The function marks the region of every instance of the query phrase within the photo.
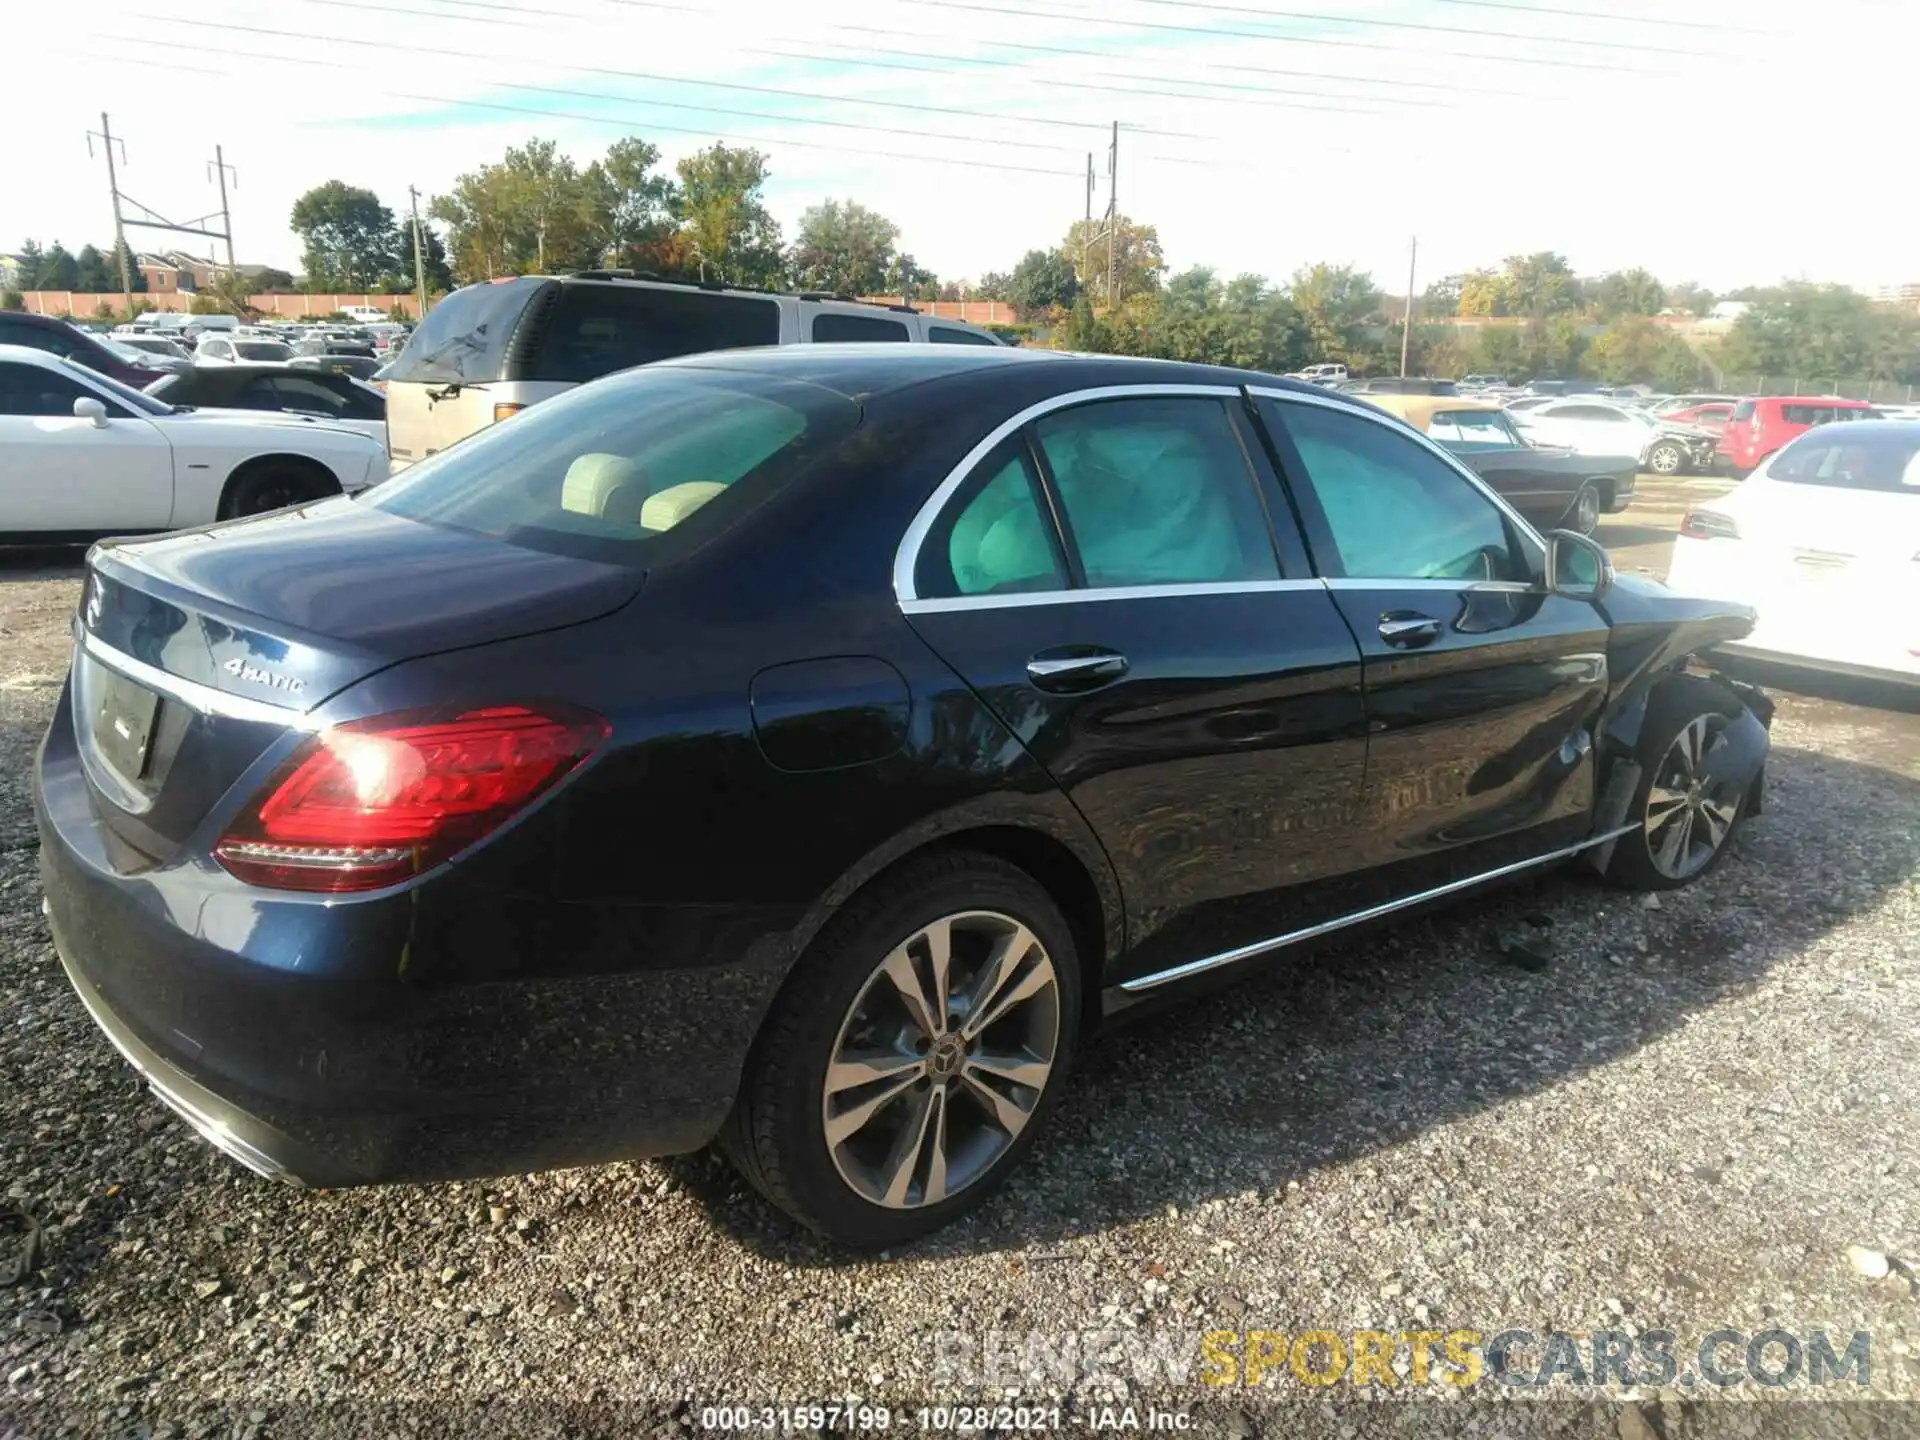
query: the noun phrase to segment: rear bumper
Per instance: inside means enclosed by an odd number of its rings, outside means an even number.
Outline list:
[[[396,894],[349,902],[277,897],[184,862],[130,875],[113,870],[73,752],[49,737],[34,776],[41,870],[53,940],[77,995],[120,1052],[197,1132],[252,1170],[279,1179],[329,1187],[389,1181],[469,1178],[696,1150],[714,1136],[729,1110],[751,1041],[785,970],[777,958],[677,963],[690,947],[655,915],[545,901],[531,918],[457,874]],[[485,931],[522,962],[505,978],[463,980],[445,956],[472,949]],[[577,960],[589,929],[595,942],[636,958],[616,973],[553,974]],[[710,953],[738,957],[733,937],[707,921]],[[433,912],[451,907],[471,915],[434,938]],[[650,948],[674,950],[673,968],[646,968]]]

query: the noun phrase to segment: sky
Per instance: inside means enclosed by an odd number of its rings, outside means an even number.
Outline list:
[[[653,141],[670,161],[721,138],[767,150],[774,174],[765,198],[790,239],[802,210],[826,197],[856,199],[897,223],[903,248],[946,280],[1010,269],[1026,250],[1054,245],[1085,211],[1088,154],[1098,175],[1092,208],[1108,205],[1108,143],[1117,120],[1120,210],[1158,229],[1169,265],[1283,278],[1314,261],[1358,265],[1391,292],[1405,288],[1411,238],[1418,236],[1418,283],[1544,248],[1563,252],[1582,275],[1635,265],[1720,290],[1796,277],[1872,287],[1920,280],[1910,95],[1920,20],[1915,0],[1011,0],[813,0],[805,6],[730,0],[209,0],[88,0],[88,34],[31,47],[43,64],[13,64],[0,94],[0,245],[108,243],[113,228],[99,127],[104,109],[125,146],[122,192],[176,222],[216,213],[215,145],[227,159],[237,260],[298,270],[300,246],[286,222],[296,196],[328,178],[368,187],[403,214],[411,184],[426,198],[532,136],[551,138],[583,164],[629,133]],[[134,229],[134,247],[210,249],[207,241]]]

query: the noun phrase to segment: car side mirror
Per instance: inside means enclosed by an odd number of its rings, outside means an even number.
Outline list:
[[[106,428],[108,422],[107,409],[101,400],[87,395],[75,399],[73,403],[74,417],[90,421],[94,428]]]
[[[1545,588],[1551,593],[1589,602],[1601,600],[1612,588],[1616,572],[1607,550],[1588,537],[1569,530],[1559,529],[1548,534],[1545,575]]]

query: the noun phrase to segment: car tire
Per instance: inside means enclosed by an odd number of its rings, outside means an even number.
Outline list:
[[[1644,718],[1638,752],[1643,771],[1628,810],[1628,821],[1636,827],[1616,840],[1607,877],[1628,889],[1649,891],[1677,889],[1701,878],[1721,862],[1745,817],[1750,797],[1727,786],[1696,788],[1692,772],[1719,734],[1743,709],[1737,698],[1716,681],[1698,676],[1680,676],[1666,682],[1653,695]]]
[[[1591,536],[1598,525],[1601,508],[1599,492],[1593,484],[1587,483],[1582,486],[1569,507],[1565,519],[1567,527],[1584,536]]]
[[[983,1201],[1020,1161],[1043,1127],[1071,1068],[1080,1014],[1079,962],[1071,928],[1045,890],[1025,872],[993,855],[956,850],[909,862],[849,902],[812,944],[784,988],[757,1042],[720,1146],[754,1187],[801,1224],[850,1248],[875,1249],[902,1244],[934,1231]],[[945,991],[935,982],[936,937],[945,934]],[[1004,957],[996,985],[984,985],[991,962]],[[974,1032],[971,1027],[998,1009],[999,1016]]]
[[[231,480],[219,508],[219,519],[227,520],[256,515],[340,493],[339,483],[312,466],[288,461],[268,461],[251,467]]]
[[[1651,472],[1663,476],[1680,475],[1687,467],[1686,455],[1681,446],[1667,441],[1655,443],[1648,453],[1647,465]]]

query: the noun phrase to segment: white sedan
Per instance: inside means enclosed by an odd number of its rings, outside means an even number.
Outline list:
[[[193,357],[194,364],[207,365],[285,362],[294,357],[292,345],[271,336],[237,335],[232,337],[209,335],[200,340]]]
[[[1732,492],[1688,513],[1675,547],[1668,585],[1683,593],[1752,603],[1759,613],[1755,630],[1738,644],[1719,646],[1727,654],[1920,685],[1920,422],[1870,421],[1814,429],[1779,450]]]
[[[1514,412],[1514,420],[1535,444],[1564,446],[1581,455],[1624,455],[1633,457],[1647,469],[1661,475],[1679,474],[1690,468],[1704,468],[1710,461],[1716,437],[1704,429],[1665,422],[1641,410],[1593,397],[1579,396],[1551,399],[1545,403]]]
[[[171,530],[266,511],[328,495],[357,491],[386,478],[385,448],[364,434],[294,417],[204,413],[178,408],[45,351],[0,345],[0,537],[17,542]]]

